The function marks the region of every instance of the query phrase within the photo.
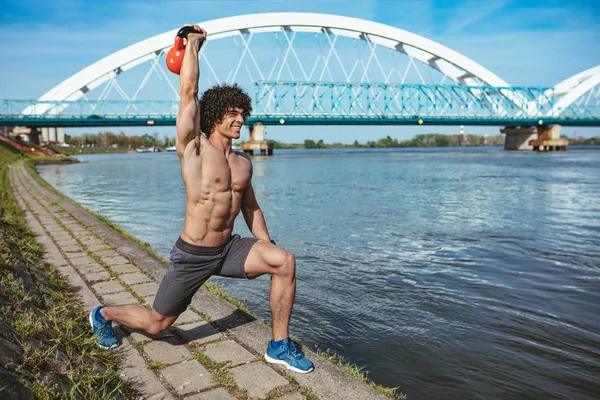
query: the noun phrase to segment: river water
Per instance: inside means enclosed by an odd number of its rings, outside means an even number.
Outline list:
[[[290,332],[306,344],[328,348],[370,371],[370,377],[377,383],[398,387],[412,399],[550,399],[591,399],[600,396],[600,149],[574,149],[558,153],[506,152],[498,148],[436,149],[278,151],[274,157],[254,157],[253,185],[273,239],[297,256],[298,290]],[[185,195],[176,154],[171,153],[84,156],[89,164],[38,167],[43,178],[63,193],[92,210],[102,214],[167,256],[183,226]],[[269,321],[268,296],[269,279],[264,277],[251,281],[218,278],[235,297],[247,299],[250,311]],[[236,232],[249,234],[241,215],[236,222]]]

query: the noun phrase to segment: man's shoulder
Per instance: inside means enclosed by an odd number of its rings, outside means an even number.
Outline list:
[[[244,160],[251,164],[252,163],[251,160],[250,156],[242,151],[234,150],[234,153],[238,156],[242,158]]]

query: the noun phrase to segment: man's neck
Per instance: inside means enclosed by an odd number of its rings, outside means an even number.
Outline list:
[[[208,140],[211,145],[221,152],[226,156],[231,153],[232,139],[221,136],[217,134],[211,134]]]

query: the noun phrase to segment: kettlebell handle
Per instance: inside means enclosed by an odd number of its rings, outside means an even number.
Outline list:
[[[190,33],[196,32],[196,30],[191,26],[184,26],[178,31],[177,36],[181,38],[184,38]]]

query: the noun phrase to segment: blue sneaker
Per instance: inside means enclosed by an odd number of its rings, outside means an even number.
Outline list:
[[[119,346],[118,341],[114,334],[111,321],[101,320],[96,317],[96,312],[103,307],[99,306],[92,310],[89,316],[89,320],[93,330],[95,339],[99,347],[106,349],[108,349]]]
[[[284,365],[286,368],[299,373],[306,373],[311,372],[314,368],[313,364],[296,346],[293,341],[286,337],[281,345],[277,348],[273,347],[273,340],[269,341],[264,357],[267,362]]]

